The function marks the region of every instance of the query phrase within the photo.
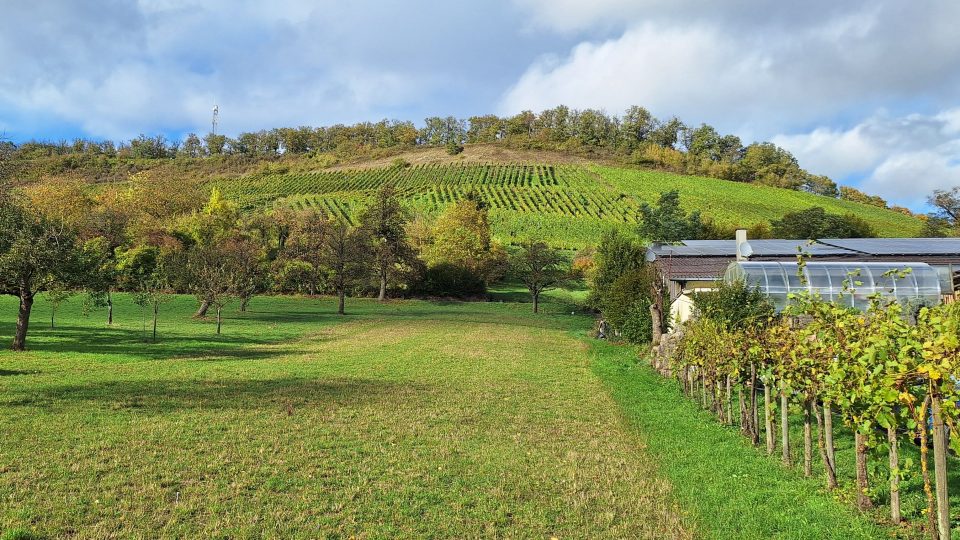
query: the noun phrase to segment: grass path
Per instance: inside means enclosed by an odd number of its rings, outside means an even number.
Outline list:
[[[858,514],[849,504],[836,501],[824,492],[820,478],[803,479],[798,470],[788,470],[753,448],[736,430],[722,426],[708,413],[684,398],[674,382],[664,379],[646,365],[638,364],[633,349],[597,342],[592,350],[594,371],[607,385],[623,413],[624,421],[636,427],[650,454],[662,457],[658,471],[672,483],[675,495],[699,526],[699,535],[705,538],[782,539],[826,539],[884,538],[892,535],[875,525],[869,516]]]
[[[306,300],[258,299],[253,312],[227,321],[223,338],[210,338],[211,325],[187,320],[189,298],[167,308],[160,346],[139,343],[135,324],[124,330],[82,331],[95,324],[66,309],[60,331],[35,330],[32,352],[22,355],[0,352],[0,531],[21,528],[45,537],[104,538],[184,537],[383,538],[405,537],[618,538],[688,538],[695,534],[693,522],[680,512],[655,460],[640,446],[599,379],[592,374],[587,346],[569,332],[586,322],[578,317],[556,315],[533,318],[520,305],[396,303],[381,307],[372,302],[354,302],[355,314],[342,321],[315,313]],[[282,341],[268,339],[271,323]],[[11,329],[0,324],[0,339],[6,339]],[[118,311],[121,322],[136,313]]]

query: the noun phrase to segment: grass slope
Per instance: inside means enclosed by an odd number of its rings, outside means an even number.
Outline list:
[[[880,208],[784,189],[661,172],[572,163],[558,164],[528,163],[427,163],[411,166],[328,170],[312,172],[291,172],[282,167],[268,168],[255,174],[234,178],[222,178],[212,182],[246,207],[278,205],[299,209],[314,208],[331,215],[354,219],[374,190],[388,182],[395,185],[408,206],[420,213],[436,214],[453,201],[462,199],[470,192],[476,192],[491,208],[491,224],[502,241],[514,243],[531,238],[544,239],[557,247],[576,248],[596,242],[602,231],[610,227],[632,228],[636,225],[640,203],[654,203],[663,191],[680,190],[682,204],[690,210],[698,210],[721,225],[750,226],[776,219],[788,212],[819,206],[834,214],[853,213],[869,221],[883,237],[916,236],[922,224],[915,218]]]
[[[601,343],[593,347],[595,373],[606,382],[628,422],[636,427],[649,452],[662,457],[659,470],[673,483],[676,495],[701,526],[700,533],[707,538],[749,538],[818,539],[883,538],[884,531],[848,506],[839,504],[821,491],[820,482],[802,478],[799,472],[783,469],[776,461],[757,452],[736,431],[717,424],[712,417],[685,399],[672,381],[664,380],[651,369],[637,363],[633,349]]]
[[[42,328],[49,311],[40,300],[28,354],[0,353],[0,501],[0,531],[24,529],[49,538],[208,537],[346,538],[457,537],[574,538],[586,534],[598,538],[690,538],[695,527],[674,504],[668,484],[657,477],[655,460],[637,445],[636,436],[619,424],[615,405],[591,372],[585,346],[570,332],[591,322],[568,313],[532,317],[528,305],[350,301],[346,319],[333,317],[333,300],[256,298],[248,314],[231,314],[218,338],[211,322],[189,320],[194,299],[182,296],[164,308],[158,345],[143,343],[138,311],[118,296],[117,327],[105,330],[100,320],[81,317],[77,300],[66,305],[57,331]],[[12,332],[11,316],[1,317],[0,340],[7,343]],[[0,313],[15,313],[13,301],[0,299]]]

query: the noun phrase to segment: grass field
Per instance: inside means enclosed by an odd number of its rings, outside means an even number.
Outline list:
[[[532,315],[516,287],[505,287],[486,303],[348,300],[348,316],[336,318],[333,299],[256,298],[247,314],[230,313],[218,338],[212,322],[189,319],[195,300],[183,296],[162,307],[159,343],[145,342],[139,312],[123,295],[117,299],[116,326],[107,329],[100,313],[85,317],[76,298],[63,307],[57,330],[48,329],[49,306],[38,300],[27,353],[0,352],[0,532],[27,531],[41,538],[252,537],[294,538],[497,537],[522,538],[770,538],[862,538],[885,534],[813,485],[780,468],[686,405],[671,384],[638,367],[634,349],[594,343],[585,336],[593,321],[570,306],[583,292],[554,292],[540,317]],[[0,341],[11,338],[15,302],[0,298]]]
[[[354,221],[367,200],[378,187],[388,182],[394,184],[408,207],[421,214],[435,215],[448,205],[474,192],[489,205],[494,233],[505,243],[515,243],[532,238],[545,240],[557,247],[576,248],[595,243],[605,228],[636,228],[641,202],[654,203],[662,192],[678,189],[682,204],[688,211],[697,210],[720,225],[748,227],[782,217],[786,213],[820,205],[833,214],[853,213],[869,221],[883,237],[913,237],[922,229],[920,220],[881,208],[784,189],[655,171],[628,169],[580,164],[426,163],[408,167],[385,167],[292,172],[269,169],[247,176],[217,179],[210,181],[246,208],[276,205],[300,209],[312,209]]]

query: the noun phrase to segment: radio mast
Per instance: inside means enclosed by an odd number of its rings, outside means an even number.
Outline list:
[[[218,122],[219,109],[218,105],[214,105],[212,112],[212,126],[211,133],[216,135],[217,124]]]

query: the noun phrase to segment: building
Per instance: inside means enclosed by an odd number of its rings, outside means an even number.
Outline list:
[[[875,262],[926,263],[937,270],[940,280],[940,290],[951,298],[960,285],[960,238],[889,238],[801,240],[747,240],[743,231],[738,231],[738,240],[685,240],[678,244],[664,245],[655,244],[648,249],[647,260],[654,263],[663,277],[669,294],[671,320],[687,320],[693,309],[692,294],[699,291],[711,290],[721,281],[730,263],[738,260],[761,261],[796,261],[798,253],[804,253],[809,262]]]

